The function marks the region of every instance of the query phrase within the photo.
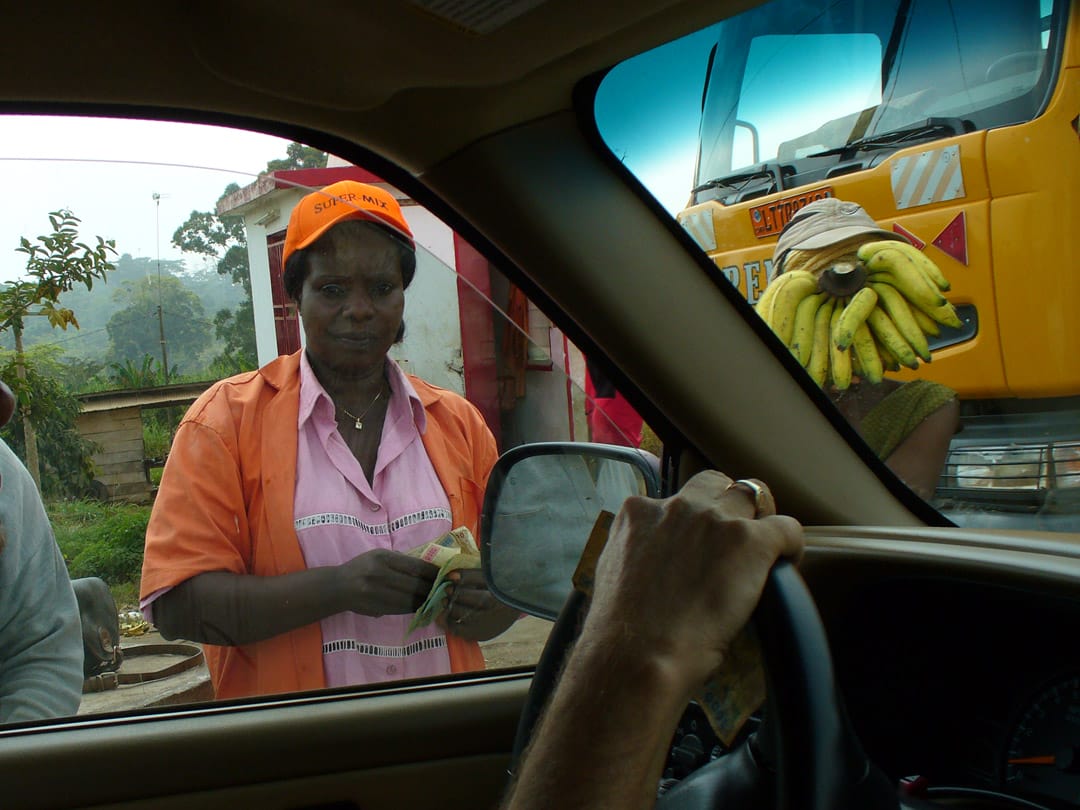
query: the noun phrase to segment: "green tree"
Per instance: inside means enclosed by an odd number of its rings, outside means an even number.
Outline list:
[[[155,277],[138,279],[124,284],[114,295],[120,307],[110,318],[106,327],[110,340],[112,355],[120,365],[129,360],[140,364],[146,355],[155,356],[161,353],[160,332],[158,326],[158,306],[162,308],[165,334],[170,361],[170,371],[192,372],[198,369],[201,356],[212,344],[204,308],[197,295],[185,287],[178,278],[164,274],[160,279]]]
[[[31,421],[12,420],[0,434],[19,457],[27,458],[27,423],[32,426],[31,436],[35,436],[40,452],[37,480],[40,491],[47,497],[83,496],[89,493],[93,478],[92,456],[96,448],[93,443],[83,438],[76,427],[80,406],[78,399],[62,381],[64,371],[59,362],[60,350],[55,347],[40,346],[29,349],[21,358],[16,352],[0,351],[0,378],[9,381],[20,404],[29,403]],[[22,376],[15,373],[21,366]]]
[[[257,355],[246,236],[243,219],[237,216],[220,216],[212,212],[192,211],[188,219],[173,234],[172,243],[183,251],[217,258],[217,273],[231,278],[234,284],[242,285],[247,299],[234,310],[219,309],[214,318],[216,336],[224,342],[224,350],[213,360],[213,367],[222,370],[231,369],[231,373],[253,368],[257,363]],[[268,161],[266,172],[298,169],[325,168],[327,161],[327,153],[293,141],[287,148],[287,157]],[[218,201],[240,188],[234,183],[226,187]]]
[[[26,278],[4,284],[0,289],[0,331],[13,330],[15,346],[13,374],[10,378],[19,398],[20,422],[27,468],[40,490],[41,480],[36,425],[50,419],[29,381],[32,372],[22,340],[26,318],[36,316],[46,317],[52,326],[67,329],[68,325],[79,326],[72,309],[59,306],[60,296],[80,284],[91,290],[94,280],[105,280],[107,273],[115,267],[109,258],[116,254],[114,241],[96,237],[98,243],[92,247],[79,239],[78,226],[81,220],[68,210],[62,209],[48,214],[53,233],[39,236],[33,242],[22,236],[17,251],[27,255]],[[68,428],[75,430],[73,417]]]
[[[224,308],[217,311],[214,318],[216,336],[225,343],[223,353],[214,359],[214,365],[237,366],[236,371],[254,368],[257,364],[257,356],[246,237],[243,219],[237,216],[219,216],[215,213],[194,211],[173,235],[172,242],[183,251],[217,258],[216,270],[219,274],[231,278],[234,284],[242,286],[246,299],[234,310]],[[222,198],[237,190],[237,184],[229,184],[223,193]]]
[[[291,142],[287,148],[287,157],[283,159],[276,159],[268,162],[266,170],[268,172],[283,170],[308,169],[315,168],[325,168],[327,164],[327,153],[312,147],[301,144],[297,142]]]
[[[126,390],[156,387],[167,384],[168,378],[161,363],[151,355],[147,354],[141,359],[141,363],[137,363],[129,358],[122,363],[113,362],[109,365],[110,379],[116,388]],[[171,375],[176,376],[177,370],[173,368]]]

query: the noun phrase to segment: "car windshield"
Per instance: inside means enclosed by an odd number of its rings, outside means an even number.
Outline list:
[[[936,127],[951,127],[956,134],[1029,120],[1040,110],[1045,94],[1047,46],[1052,9],[1049,1],[937,2],[914,0],[875,3],[841,2],[820,6],[798,0],[764,5],[714,28],[715,55],[707,72],[695,186],[724,187],[732,174],[762,163],[779,162],[796,165],[795,175],[845,162],[861,152],[891,148],[934,137]]]
[[[1064,101],[1069,79],[1064,43],[1077,26],[1065,4],[1044,0],[977,2],[775,0],[612,67],[598,85],[593,110],[599,134],[610,151],[678,221],[706,255],[717,283],[730,283],[789,349],[793,373],[809,375],[887,468],[948,517],[961,525],[1076,531],[1080,526],[1080,370],[1069,346],[1076,335],[1066,301],[1077,291],[1072,278],[1034,283],[1029,268],[1060,266],[1061,249],[1072,256],[1072,218],[1079,214],[1075,110]]]

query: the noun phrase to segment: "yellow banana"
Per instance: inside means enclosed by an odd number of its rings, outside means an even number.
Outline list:
[[[767,286],[765,290],[754,305],[757,312],[767,324],[771,322],[772,306],[774,300],[777,293],[781,287],[787,284],[790,280],[786,274],[774,278]]]
[[[868,281],[887,283],[899,290],[909,301],[923,309],[943,306],[947,302],[937,288],[915,265],[911,258],[906,254],[892,248],[877,251],[864,260],[869,274]]]
[[[851,349],[854,361],[859,370],[859,376],[873,384],[880,383],[884,377],[884,371],[874,338],[867,324],[863,322],[857,327]]]
[[[947,302],[939,307],[927,308],[919,307],[925,314],[938,323],[954,328],[960,328],[964,325],[959,317],[954,306]]]
[[[901,334],[920,358],[925,362],[931,362],[930,350],[924,331],[919,325],[907,300],[894,288],[887,284],[874,283],[870,285],[877,294],[881,306],[892,320]]]
[[[813,251],[797,250],[791,250],[784,256],[782,270],[786,273],[800,270],[809,271],[810,267],[813,263]]]
[[[916,354],[884,310],[876,307],[871,313],[866,322],[876,338],[894,355],[901,364],[913,369],[918,368],[919,363]]]
[[[785,345],[791,344],[795,323],[796,310],[800,302],[817,291],[817,278],[807,271],[796,271],[792,273],[786,273],[780,277],[789,276],[790,280],[778,290],[772,301],[772,308],[768,321],[770,326]]]
[[[836,299],[829,297],[819,308],[815,315],[811,358],[806,368],[812,378],[819,387],[824,387],[829,369],[831,350],[831,319],[836,303]]]
[[[849,350],[849,353],[851,357],[853,379],[858,378],[864,378],[864,374],[860,358],[853,343]]]
[[[877,303],[879,295],[870,287],[864,287],[851,297],[850,301],[843,309],[833,333],[833,340],[839,349],[846,349],[851,345],[858,325],[864,322]]]
[[[910,243],[895,241],[890,246],[908,255],[916,266],[920,269],[939,290],[944,291],[950,290],[951,286],[941,269],[923,252]]]
[[[911,312],[920,329],[927,335],[934,337],[940,335],[939,324],[921,310],[917,308],[911,308]]]
[[[920,302],[909,299],[908,300],[911,305],[913,310],[919,310],[930,319],[934,322],[954,328],[959,328],[963,326],[963,322],[959,318],[955,308],[951,303],[947,302],[939,306],[925,306]],[[873,284],[880,280],[873,277]]]
[[[818,311],[828,297],[828,293],[822,292],[807,296],[798,304],[795,314],[794,328],[790,345],[790,349],[801,365],[805,368],[809,364],[813,348],[815,319]]]
[[[846,259],[853,261],[859,243],[864,237],[859,235],[825,247],[817,249],[802,250],[798,249],[788,251],[783,262],[783,268],[785,272],[797,269],[801,269],[816,272],[831,266],[837,262]]]
[[[901,370],[901,365],[893,353],[874,336],[875,344],[879,353],[883,369],[894,372]]]
[[[835,338],[830,338],[829,343],[830,368],[832,383],[839,390],[845,390],[850,386],[852,373],[852,365],[850,348],[840,348],[837,344]],[[835,306],[831,316],[830,335],[835,335],[837,327],[843,311],[843,307]]]

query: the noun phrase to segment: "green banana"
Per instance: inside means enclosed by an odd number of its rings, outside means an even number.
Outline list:
[[[901,334],[920,358],[925,362],[930,362],[931,358],[929,346],[924,330],[920,327],[907,300],[894,288],[887,284],[876,283],[871,285],[877,294],[880,305],[892,320]]]
[[[877,308],[868,316],[867,323],[874,335],[897,359],[903,365],[916,370],[919,365],[919,361],[914,351],[884,310]]]
[[[772,301],[772,310],[767,320],[772,329],[786,346],[790,346],[794,330],[797,306],[807,297],[817,292],[817,278],[811,273],[804,271],[793,271],[780,277],[790,276],[789,280],[777,292]]]
[[[938,266],[924,253],[913,245],[906,242],[894,241],[890,243],[892,247],[908,255],[914,263],[940,291],[949,291],[951,286],[948,280]]]
[[[851,385],[852,367],[850,348],[840,348],[837,344],[835,338],[830,338],[829,343],[830,368],[832,382],[837,390],[845,390]],[[835,336],[838,324],[842,315],[843,307],[835,306],[831,316],[830,335]]]
[[[851,351],[858,367],[860,377],[873,384],[881,383],[884,377],[884,371],[874,338],[867,324],[863,321],[856,329]]]
[[[819,308],[815,315],[811,357],[806,368],[812,378],[819,387],[824,387],[828,373],[831,350],[831,319],[837,301],[829,296]]]
[[[899,290],[908,300],[924,309],[943,306],[946,302],[941,292],[919,269],[908,255],[894,248],[885,248],[877,251],[864,260],[869,274],[868,281],[887,283]],[[859,249],[861,259],[863,250]]]
[[[839,349],[846,349],[851,345],[858,325],[864,322],[877,303],[878,295],[871,287],[863,287],[851,298],[849,303],[844,307],[833,333],[833,340]]]
[[[829,296],[825,291],[805,297],[798,305],[795,313],[794,328],[790,345],[790,349],[801,365],[805,368],[809,364],[813,348],[816,314]]]

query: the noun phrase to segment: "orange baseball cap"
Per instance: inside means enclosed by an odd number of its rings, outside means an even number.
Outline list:
[[[413,235],[394,196],[380,187],[344,179],[308,194],[301,199],[291,213],[283,249],[282,264],[297,250],[307,248],[339,222],[356,219],[369,221],[384,226],[415,250]]]

